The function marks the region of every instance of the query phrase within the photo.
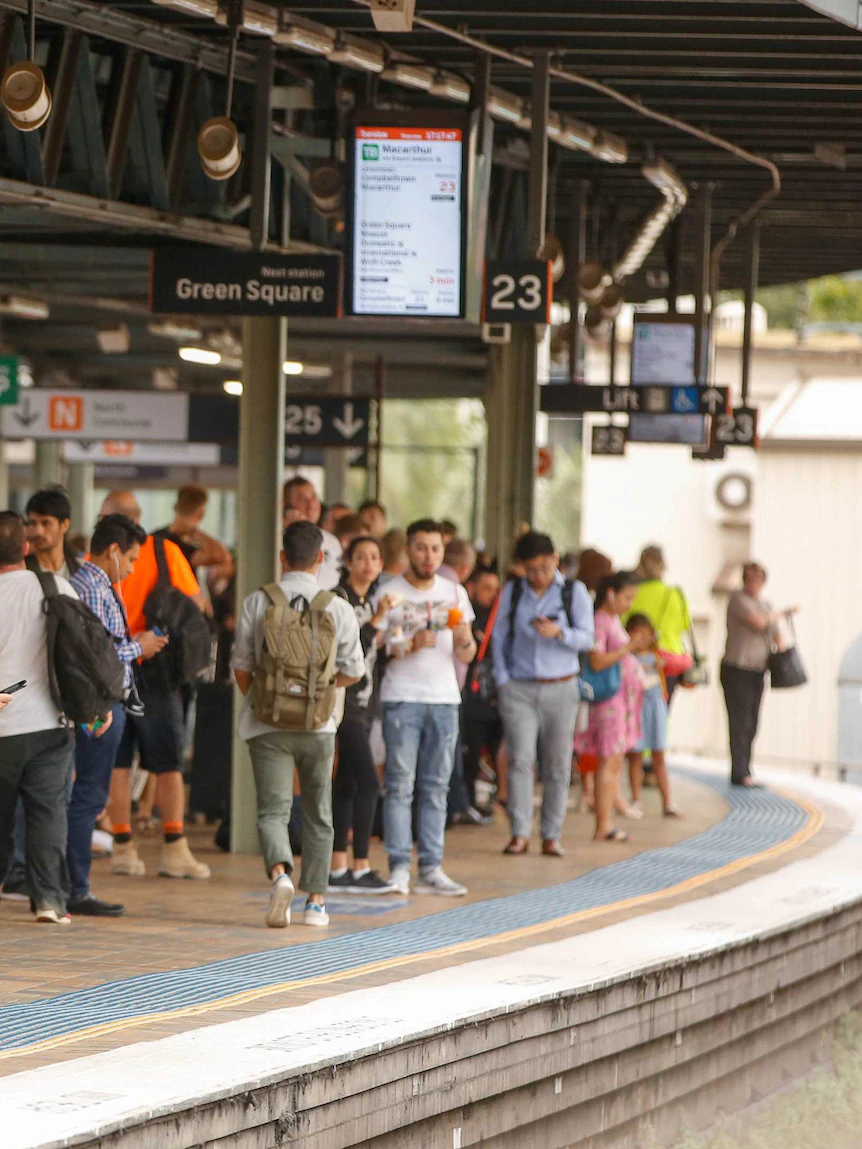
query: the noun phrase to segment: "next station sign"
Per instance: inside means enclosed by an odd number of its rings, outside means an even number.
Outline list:
[[[338,317],[341,313],[341,258],[338,254],[312,253],[305,256],[261,253],[240,253],[224,249],[194,249],[159,248],[152,252],[150,306],[154,313],[210,315]]]

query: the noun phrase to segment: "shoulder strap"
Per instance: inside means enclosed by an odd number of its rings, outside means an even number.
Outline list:
[[[509,623],[508,642],[510,645],[514,642],[515,628],[516,612],[524,590],[524,579],[518,578],[513,581],[509,610]]]
[[[260,588],[274,606],[290,607],[290,602],[278,583],[267,584]]]
[[[499,611],[502,595],[501,591],[495,600],[490,613],[482,641],[476,657],[476,662],[483,662],[486,657]]]
[[[309,669],[307,690],[308,700],[306,716],[306,729],[314,730],[314,718],[317,701],[317,682],[318,678],[317,657],[320,640],[320,620],[335,596],[331,591],[320,591],[310,603],[311,637],[309,656]],[[337,654],[337,641],[333,641],[330,648],[323,671],[326,684],[331,680],[335,666]]]
[[[57,631],[57,617],[51,610],[49,605],[51,600],[57,598],[59,594],[54,573],[43,571],[37,567],[33,571],[40,583],[45,599],[43,606],[44,612],[47,616],[46,653],[50,695],[55,705],[62,715],[64,709],[59,687],[55,663],[55,655]]]
[[[562,591],[562,601],[564,610],[570,626],[574,628],[573,607],[573,603],[575,579],[566,579]]]
[[[42,570],[37,566],[34,568],[30,568],[39,580],[46,601],[50,600],[57,597],[59,593],[56,582],[55,575],[51,572]]]
[[[658,618],[654,622],[654,626],[655,630],[659,631],[661,627],[662,622],[667,610],[673,590],[675,589],[681,594],[682,593],[679,588],[668,587],[662,605]]]
[[[164,545],[165,541],[163,537],[159,535],[154,535],[153,538],[155,556],[157,568],[157,583],[160,585],[172,585]]]
[[[334,592],[321,590],[314,598],[309,605],[312,611],[316,611],[320,613],[324,613],[335,596]]]

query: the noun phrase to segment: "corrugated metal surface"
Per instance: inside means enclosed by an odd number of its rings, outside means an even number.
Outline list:
[[[758,750],[764,756],[832,762],[838,758],[838,676],[843,657],[862,629],[862,452],[839,450],[770,449],[760,453],[753,522],[753,554],[769,567],[768,596],[775,606],[799,604],[802,608],[797,618],[799,645],[809,676],[809,685],[797,690],[769,693],[765,699]]]

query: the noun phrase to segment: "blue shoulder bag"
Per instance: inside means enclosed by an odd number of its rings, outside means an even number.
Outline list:
[[[582,699],[594,703],[600,703],[610,700],[620,691],[622,683],[622,663],[618,662],[600,671],[593,670],[590,662],[589,653],[582,661],[580,676]]]

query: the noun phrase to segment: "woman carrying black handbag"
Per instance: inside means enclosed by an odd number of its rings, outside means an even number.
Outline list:
[[[728,715],[731,762],[731,783],[738,786],[757,787],[751,776],[750,767],[752,748],[757,730],[766,672],[772,661],[781,656],[785,662],[788,651],[777,650],[782,644],[778,623],[784,615],[789,616],[796,612],[797,607],[775,610],[761,596],[767,577],[766,569],[756,561],[743,565],[743,587],[730,596],[727,614],[727,643],[720,674]],[[776,681],[775,686],[792,684]]]

